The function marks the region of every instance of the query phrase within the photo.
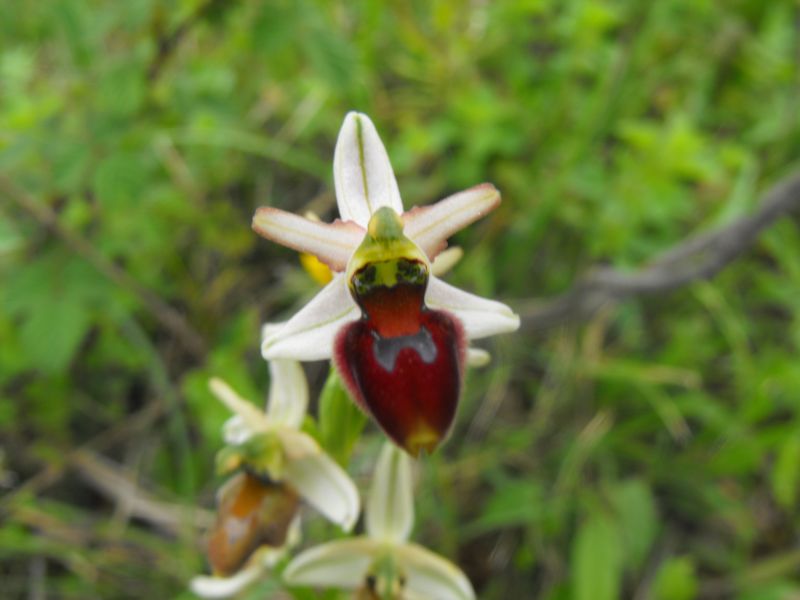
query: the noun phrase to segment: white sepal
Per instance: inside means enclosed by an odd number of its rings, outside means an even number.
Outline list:
[[[342,219],[352,221],[365,228],[371,216],[379,207],[386,206],[391,207],[399,215],[403,212],[402,202],[393,170],[384,146],[371,120],[366,115],[351,111],[345,118],[338,137],[334,154],[334,180],[338,207]]]
[[[491,356],[489,352],[480,348],[469,347],[467,350],[467,364],[471,367],[482,367],[488,365],[491,361]]]
[[[423,598],[434,598],[438,600],[475,600],[475,594],[471,584],[466,576],[456,565],[436,554],[417,544],[407,543],[396,548],[394,556],[398,563],[400,569],[406,577],[406,589],[411,593]]]
[[[268,400],[265,413],[267,418],[274,423],[294,429],[298,429],[302,423],[306,413],[309,397],[308,384],[300,362],[288,360],[274,360],[269,362],[269,369],[271,377]]]
[[[385,442],[374,470],[372,487],[366,511],[366,534],[374,539],[399,545],[409,538],[414,521],[413,488],[411,473],[411,458],[391,442]]]
[[[214,599],[231,597],[238,593],[258,579],[263,571],[263,567],[259,563],[254,563],[229,577],[201,576],[194,576],[190,583],[190,588],[193,593],[202,598]]]
[[[336,334],[343,325],[358,318],[360,314],[347,288],[344,274],[336,274],[333,279],[280,329],[267,335],[262,342],[262,354],[267,361],[281,358],[305,361],[329,359],[332,355],[333,343]]]
[[[287,323],[285,322],[267,322],[262,325],[261,332],[261,338],[262,344],[264,339],[273,335],[279,331]]]
[[[320,587],[331,587],[350,590],[359,588],[364,582],[365,575],[373,562],[378,556],[382,549],[381,545],[369,538],[360,537],[335,541],[313,547],[296,556],[287,566],[283,573],[284,581],[290,585],[304,585]]]
[[[429,281],[426,296],[426,304],[432,308],[446,310],[456,315],[462,322],[468,339],[481,338],[501,333],[514,331],[519,328],[519,317],[507,305],[472,294],[450,285],[439,279],[432,276]]]
[[[447,273],[463,258],[464,252],[462,248],[458,246],[450,246],[438,254],[432,262],[431,265],[431,273],[437,277],[441,277]]]
[[[253,432],[241,415],[236,414],[227,419],[223,424],[222,430],[223,432],[223,438],[226,444],[238,446],[243,444],[252,437]]]
[[[229,426],[226,422],[226,427],[233,429],[249,428],[251,433],[256,433],[270,431],[272,428],[264,413],[251,403],[240,396],[225,382],[218,378],[212,378],[209,382],[209,387],[214,394],[231,412],[240,417],[240,421],[235,421]]]
[[[346,531],[350,531],[357,520],[360,510],[360,501],[357,489],[352,481],[337,463],[320,450],[315,453],[307,453],[303,456],[288,459],[284,468],[284,479],[312,506],[329,520],[338,524]]]

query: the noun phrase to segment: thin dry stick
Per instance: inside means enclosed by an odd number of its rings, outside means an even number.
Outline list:
[[[800,207],[800,173],[795,173],[778,182],[768,191],[756,212],[718,229],[692,236],[656,257],[649,265],[632,273],[625,273],[613,268],[599,268],[582,277],[570,290],[549,301],[534,301],[518,307],[522,322],[522,329],[526,331],[545,330],[568,322],[588,319],[604,306],[632,296],[669,291],[699,280],[712,277],[750,247],[761,232],[777,220]]]
[[[35,495],[40,493],[63,477],[72,463],[81,452],[92,450],[97,451],[104,450],[151,426],[165,411],[164,403],[160,399],[156,399],[118,425],[101,433],[78,448],[68,451],[63,460],[56,464],[49,464],[36,474],[31,477],[8,494],[0,498],[0,516],[15,504],[16,499],[28,494]]]
[[[164,502],[145,492],[136,482],[134,477],[124,467],[88,450],[80,450],[71,462],[83,480],[105,496],[123,507],[125,513],[150,523],[169,533],[179,533],[187,523],[199,528],[208,528],[212,523],[214,518],[211,512],[197,508],[190,508],[186,505]]]
[[[144,287],[124,270],[99,253],[89,242],[74,232],[66,228],[59,222],[57,214],[47,205],[38,201],[25,191],[15,185],[7,176],[0,174],[0,193],[10,199],[43,226],[50,230],[73,252],[87,261],[101,274],[120,287],[134,295],[141,303],[195,358],[202,359],[206,352],[206,344],[202,337],[186,320],[181,313],[163,301],[148,289]]]

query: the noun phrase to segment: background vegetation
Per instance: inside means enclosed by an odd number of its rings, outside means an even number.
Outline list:
[[[372,116],[392,157],[406,205],[425,204],[477,182],[492,181],[504,194],[501,208],[454,240],[468,251],[449,279],[464,288],[502,299],[525,313],[533,300],[555,296],[598,263],[633,269],[694,232],[722,225],[754,210],[761,191],[795,168],[800,149],[797,4],[792,0],[411,1],[95,1],[4,2],[0,27],[0,594],[9,598],[189,598],[185,582],[202,569],[201,525],[219,484],[212,467],[225,412],[205,389],[208,376],[220,375],[255,399],[263,396],[268,376],[259,352],[259,323],[287,316],[316,289],[293,253],[259,238],[249,228],[257,205],[335,215],[330,163],[336,134],[346,111],[357,108]],[[416,539],[462,564],[482,598],[782,599],[800,597],[798,489],[800,482],[800,238],[794,221],[784,218],[760,236],[752,248],[712,280],[607,306],[590,320],[523,332],[492,341],[493,365],[471,373],[453,437],[424,467],[418,490]],[[350,468],[365,489],[380,435],[369,425]],[[307,367],[315,390],[321,386],[327,366]],[[267,597],[276,584],[266,581],[247,598]],[[311,517],[309,537],[324,525]]]

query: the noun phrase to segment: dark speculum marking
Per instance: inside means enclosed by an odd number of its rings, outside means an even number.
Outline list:
[[[398,279],[405,282],[418,285],[427,282],[427,269],[421,262],[416,260],[400,259],[397,264],[398,274]]]
[[[374,339],[373,354],[376,361],[388,372],[394,371],[398,354],[404,349],[408,348],[416,352],[425,364],[432,364],[436,359],[438,352],[430,332],[426,327],[422,326],[417,333],[410,335],[383,338],[374,329],[371,333]]]
[[[376,275],[376,268],[374,264],[368,264],[355,274],[352,281],[356,294],[360,296],[369,293],[375,283]]]

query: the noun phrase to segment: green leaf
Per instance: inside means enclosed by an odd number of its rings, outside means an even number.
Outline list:
[[[129,152],[118,152],[103,159],[97,167],[94,174],[93,183],[94,192],[101,203],[112,209],[124,209],[129,206],[136,205],[137,201],[142,193],[141,187],[147,176],[147,167],[140,154]]]
[[[44,372],[56,372],[62,370],[68,365],[91,322],[89,313],[78,297],[66,295],[58,302],[48,303],[46,308],[31,313],[21,326],[21,341],[23,348],[30,358],[32,363],[37,365]]]
[[[103,76],[96,92],[96,100],[98,104],[98,110],[108,115],[120,117],[130,117],[139,110],[143,103],[146,93],[144,69],[134,62],[126,62],[116,66]]]
[[[609,514],[602,513],[591,514],[580,527],[572,549],[572,581],[573,599],[578,600],[616,600],[621,597],[620,592],[623,561],[622,545],[617,525]]]
[[[307,53],[310,62],[316,71],[331,87],[341,90],[347,90],[352,84],[356,62],[353,49],[345,39],[332,31],[322,28],[305,37],[303,48]]]
[[[745,590],[737,596],[737,600],[793,600],[800,597],[800,587],[788,577],[774,581],[763,582],[751,589]]]
[[[319,405],[319,428],[321,444],[332,457],[343,466],[347,465],[355,443],[359,437],[367,420],[366,416],[351,399],[335,369],[331,368],[330,372],[320,396]]]
[[[0,305],[11,314],[21,317],[19,332],[20,344],[31,365],[50,374],[63,370],[69,363],[97,313],[97,307],[108,302],[108,289],[105,283],[95,271],[81,260],[66,256],[62,252],[56,251],[45,255],[20,270],[18,276],[12,279],[0,298]]]
[[[658,600],[690,600],[696,597],[698,584],[696,576],[694,563],[689,556],[683,557],[673,557],[666,560],[661,566],[656,576],[654,586],[654,597]]]
[[[18,250],[22,247],[23,239],[12,221],[0,214],[0,260],[5,255],[10,254]]]
[[[527,524],[542,518],[546,513],[545,501],[541,482],[526,479],[515,481],[503,481],[496,489],[483,510],[475,526],[480,530],[489,530],[504,527]]]
[[[659,528],[658,513],[652,493],[648,485],[641,480],[635,479],[619,483],[611,490],[611,500],[615,509],[626,551],[628,563],[637,568],[642,565],[658,533]]]
[[[254,44],[259,52],[265,54],[271,54],[291,43],[297,29],[297,21],[301,14],[298,6],[293,3],[268,2],[260,4],[258,16],[253,20],[252,29]]]
[[[771,481],[772,491],[776,501],[787,510],[794,508],[797,498],[797,489],[800,482],[800,437],[793,431],[780,447],[771,475]]]

